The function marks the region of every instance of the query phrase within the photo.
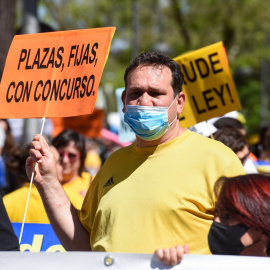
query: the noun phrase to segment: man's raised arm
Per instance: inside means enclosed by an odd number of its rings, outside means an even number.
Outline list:
[[[59,240],[67,251],[91,251],[89,233],[80,222],[77,211],[71,203],[64,190],[58,180],[56,171],[55,160],[49,146],[43,136],[35,135],[32,141],[29,156],[26,162],[26,172],[29,179],[31,178],[34,167],[35,167],[33,182],[37,188],[40,194],[46,211],[51,224]]]

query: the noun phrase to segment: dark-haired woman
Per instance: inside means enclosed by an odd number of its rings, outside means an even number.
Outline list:
[[[70,129],[66,129],[57,136],[52,140],[52,145],[58,150],[60,157],[60,161],[63,169],[62,172],[62,180],[60,181],[64,188],[67,193],[68,193],[71,200],[76,201],[81,205],[84,197],[89,187],[91,180],[91,176],[85,169],[86,148],[85,143],[85,139],[83,135],[75,131]]]
[[[215,192],[217,196],[217,215],[213,222],[209,232],[208,239],[209,247],[212,254],[229,255],[265,256],[270,257],[270,177],[260,174],[249,174],[228,178],[223,176],[215,183]],[[156,254],[160,260],[169,265],[174,265],[181,262],[185,253],[188,253],[187,246],[178,246],[174,248],[162,249],[156,250]]]

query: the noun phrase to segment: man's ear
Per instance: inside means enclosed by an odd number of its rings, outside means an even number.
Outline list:
[[[125,107],[126,93],[126,88],[122,93],[121,98],[123,105],[123,107],[122,112],[125,113]]]
[[[182,113],[186,99],[186,96],[184,92],[180,92],[179,94],[178,92],[177,105],[177,114],[180,115]]]

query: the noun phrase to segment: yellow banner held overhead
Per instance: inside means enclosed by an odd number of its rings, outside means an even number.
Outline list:
[[[22,35],[15,36],[10,47],[5,66],[0,87],[0,118],[40,118],[63,117],[83,115],[92,113],[96,102],[98,89],[101,77],[108,55],[112,38],[115,31],[115,27],[102,28],[78,30]]]
[[[228,112],[241,109],[241,105],[235,85],[231,74],[225,49],[222,41],[214,44],[186,54],[173,58],[180,66],[183,72],[185,80],[183,90],[187,97],[187,100],[183,112],[179,117],[181,126],[186,128],[194,125],[197,123],[216,117],[221,116]]]

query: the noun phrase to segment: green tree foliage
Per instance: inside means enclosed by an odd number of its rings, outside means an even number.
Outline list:
[[[106,90],[106,85],[110,84],[112,89],[123,86],[123,73],[130,60],[132,53],[132,40],[134,33],[132,26],[133,10],[134,1],[139,4],[139,38],[138,42],[139,52],[154,49],[163,50],[173,58],[183,53],[201,48],[219,41],[223,41],[227,52],[231,70],[235,79],[238,91],[243,107],[243,112],[247,119],[248,130],[253,132],[260,124],[259,114],[260,110],[260,75],[261,63],[263,59],[270,60],[269,38],[270,34],[270,1],[260,0],[243,0],[239,1],[231,0],[224,1],[220,0],[151,0],[145,1],[141,0],[116,0],[112,1],[106,0],[93,1],[83,0],[72,1],[64,0],[39,0],[42,20],[53,26],[57,30],[66,30],[112,26],[116,26],[116,32],[113,40],[110,54],[102,77],[101,86]],[[244,71],[249,70],[248,76]]]
[[[13,0],[10,1],[0,0],[0,80],[1,82],[2,74],[4,69],[5,61],[8,51],[10,45],[13,37],[14,35],[15,8],[15,1]]]

